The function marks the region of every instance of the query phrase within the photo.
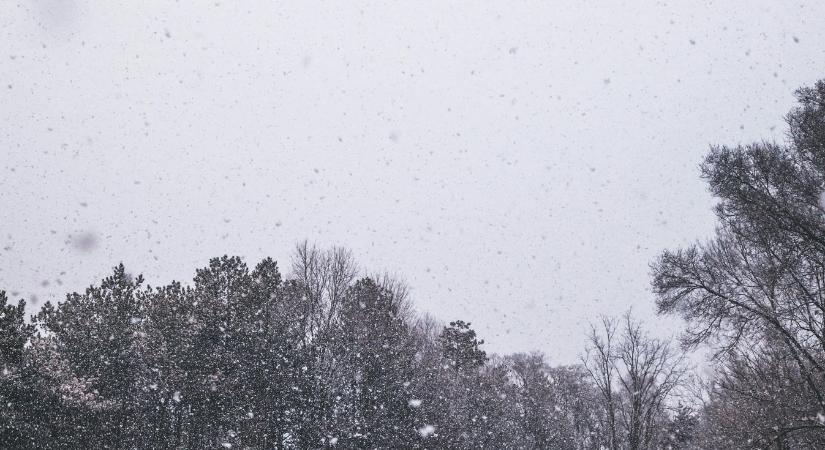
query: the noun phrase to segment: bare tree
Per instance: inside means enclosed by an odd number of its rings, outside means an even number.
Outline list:
[[[608,445],[610,450],[619,450],[618,434],[616,418],[617,412],[617,395],[615,391],[617,366],[617,348],[616,339],[617,325],[615,320],[607,317],[601,317],[601,329],[592,323],[589,337],[589,344],[586,349],[586,353],[582,360],[584,367],[592,378],[597,388],[605,402]]]
[[[412,304],[409,296],[410,292],[410,288],[407,282],[399,275],[386,272],[379,272],[370,276],[375,281],[377,285],[389,292],[398,309],[399,316],[411,321],[415,318]]]
[[[304,327],[306,331],[307,339],[311,339],[320,330],[328,327],[335,316],[340,306],[341,299],[357,277],[358,267],[350,251],[345,248],[335,246],[325,250],[320,249],[314,244],[310,244],[305,240],[296,245],[292,258],[291,276],[299,282],[305,291],[306,300],[306,308],[303,314]]]
[[[602,317],[600,328],[593,324],[589,337],[590,343],[583,358],[583,362],[605,402],[608,445],[611,450],[623,449],[640,450],[655,448],[656,440],[669,401],[684,379],[686,372],[683,355],[674,351],[668,341],[652,338],[643,331],[640,323],[627,312],[620,321]]]
[[[702,173],[718,203],[715,209],[718,221],[716,236],[707,242],[663,253],[653,266],[653,286],[660,312],[680,314],[690,325],[683,341],[689,346],[708,343],[717,348],[716,359],[723,362],[722,370],[735,370],[736,376],[731,379],[760,383],[765,374],[760,364],[752,364],[752,345],[770,341],[772,348],[787,353],[781,360],[794,364],[796,368],[783,374],[794,378],[781,379],[783,383],[804,384],[808,394],[803,405],[796,404],[795,414],[775,416],[776,422],[767,427],[778,438],[792,434],[825,435],[825,394],[825,201],[825,81],[819,81],[813,87],[797,90],[798,106],[787,115],[788,141],[784,144],[762,142],[744,146],[712,148],[701,167]],[[778,395],[763,399],[763,407],[778,410],[797,401]],[[747,386],[737,384],[739,389],[750,390]]]

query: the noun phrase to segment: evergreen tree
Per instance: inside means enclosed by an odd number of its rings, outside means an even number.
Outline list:
[[[472,324],[459,320],[450,322],[449,326],[444,328],[440,337],[440,341],[446,358],[457,370],[470,369],[482,366],[487,360],[486,353],[479,348],[484,342],[483,340],[479,341],[476,337],[476,332],[469,326]]]

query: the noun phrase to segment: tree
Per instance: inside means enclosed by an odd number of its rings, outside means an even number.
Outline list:
[[[577,450],[601,450],[607,447],[606,431],[603,425],[606,423],[606,412],[599,391],[585,368],[580,365],[551,367],[548,370],[554,390],[554,409],[556,413],[556,418],[561,415],[559,420],[563,422],[567,442],[572,444],[568,446]]]
[[[730,352],[718,362],[715,376],[708,387],[709,399],[702,412],[704,421],[701,432],[707,447],[752,448],[819,448],[825,445],[825,435],[804,432],[811,417],[820,420],[810,401],[813,394],[802,378],[799,368],[782,340],[766,334],[759,342],[755,342],[748,348]]]
[[[675,408],[672,416],[668,418],[661,435],[661,441],[657,447],[666,450],[685,450],[694,448],[698,448],[696,444],[698,440],[696,435],[699,425],[699,418],[692,408],[680,402]]]
[[[302,322],[306,331],[306,340],[310,340],[322,329],[329,328],[338,313],[342,299],[356,278],[358,267],[349,250],[341,247],[333,247],[325,251],[304,241],[297,245],[292,257],[292,276],[305,291],[306,299]]]
[[[749,352],[748,347],[768,336],[778,341],[796,367],[799,379],[810,394],[803,409],[813,413],[797,416],[797,421],[776,423],[769,427],[776,438],[793,434],[824,434],[825,426],[817,417],[825,412],[825,249],[825,206],[822,193],[825,175],[825,82],[819,81],[813,87],[797,90],[798,106],[787,115],[789,141],[784,144],[764,142],[738,147],[713,147],[701,167],[702,176],[718,201],[715,211],[719,225],[714,239],[684,249],[664,252],[653,265],[653,285],[660,313],[679,313],[690,326],[682,341],[689,346],[707,343],[717,348],[717,358],[728,358],[732,368],[739,370],[740,359]],[[771,407],[779,407],[783,400],[775,398]]]
[[[34,399],[28,384],[29,380],[23,366],[25,350],[25,345],[30,342],[34,334],[34,327],[30,324],[26,324],[24,319],[25,301],[21,299],[17,305],[9,304],[5,291],[0,291],[0,406],[0,441],[13,445],[22,446],[34,438],[31,428],[34,424],[27,409],[31,407]]]
[[[9,304],[5,291],[0,291],[0,364],[6,369],[10,366],[20,365],[23,359],[24,347],[34,335],[35,327],[31,324],[25,323],[24,315],[25,311],[25,300],[20,300],[17,306]]]
[[[340,409],[336,429],[345,434],[339,438],[342,445],[352,445],[373,448],[394,448],[405,447],[418,438],[415,428],[414,411],[409,406],[410,394],[409,389],[415,354],[408,325],[399,314],[403,310],[402,301],[367,277],[356,282],[348,291],[340,306],[340,316],[333,331],[334,335],[333,357],[339,366],[338,374],[341,378],[331,381],[341,399],[337,402],[336,409]]]
[[[597,426],[601,418],[598,412],[602,409],[597,397],[598,394],[586,374],[578,366],[553,368],[548,365],[541,354],[517,354],[505,357],[511,373],[510,379],[515,388],[512,401],[516,403],[519,411],[516,420],[520,425],[523,434],[528,437],[531,448],[601,449],[600,432]]]
[[[78,386],[86,386],[95,396],[99,395],[109,406],[106,410],[90,409],[91,420],[99,424],[88,438],[101,446],[133,445],[139,447],[143,434],[142,426],[146,423],[141,421],[141,387],[139,380],[144,378],[148,369],[143,363],[140,349],[145,336],[141,331],[141,325],[144,315],[141,292],[142,277],[132,278],[121,263],[114,270],[112,275],[104,279],[99,286],[90,286],[84,294],[71,294],[56,308],[46,303],[37,318],[50,335],[59,355],[57,359],[67,365],[66,370],[82,381]]]
[[[439,338],[445,356],[449,362],[456,370],[471,369],[477,368],[483,365],[487,360],[486,354],[479,346],[485,344],[483,340],[479,341],[476,337],[476,332],[470,328],[471,324],[460,320],[456,321],[450,322],[449,327],[444,328]]]
[[[478,340],[469,323],[458,320],[441,329],[434,342],[436,350],[427,382],[422,386],[419,398],[424,400],[427,423],[434,426],[434,432],[426,441],[428,447],[465,449],[474,448],[499,448],[509,446],[527,448],[526,437],[519,427],[518,418],[518,405],[513,401],[516,391],[509,378],[510,370],[503,360],[487,365],[487,354],[480,347],[484,340]]]
[[[589,338],[591,343],[586,349],[586,354],[582,359],[582,363],[595,384],[605,405],[605,422],[603,427],[606,431],[607,447],[611,450],[617,450],[620,446],[617,416],[619,397],[617,390],[617,345],[616,341],[617,325],[615,321],[604,316],[601,320],[602,330],[597,329],[595,325],[591,326]]]
[[[662,428],[662,422],[668,403],[685,376],[684,357],[673,350],[667,341],[651,338],[642,330],[641,324],[626,313],[619,324],[614,320],[603,317],[601,330],[594,325],[591,330],[590,344],[583,359],[584,366],[594,381],[604,401],[607,412],[608,445],[612,449],[627,448],[631,450],[641,450],[654,448]]]

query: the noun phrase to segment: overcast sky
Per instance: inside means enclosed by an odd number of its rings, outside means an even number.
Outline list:
[[[708,237],[713,231],[712,202],[696,169],[709,145],[784,139],[783,116],[793,104],[793,90],[825,76],[825,2],[733,1],[707,2],[407,2],[402,4],[335,2],[0,1],[0,288],[40,303],[95,283],[120,261],[154,285],[190,278],[215,255],[236,254],[252,265],[269,254],[286,266],[291,247],[300,239],[350,247],[364,268],[400,273],[411,284],[416,307],[443,320],[470,320],[492,352],[544,351],[552,363],[573,363],[582,347],[587,322],[601,313],[618,314],[630,307],[660,333],[670,333],[677,321],[655,317],[649,285],[649,264],[660,251]]]

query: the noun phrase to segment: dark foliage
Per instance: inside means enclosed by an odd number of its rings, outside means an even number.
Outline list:
[[[120,265],[99,284],[69,295],[57,304],[45,303],[31,324],[24,320],[24,304],[9,305],[4,294],[0,294],[0,354],[3,370],[0,382],[0,443],[3,448],[453,448],[599,448],[598,403],[586,374],[574,368],[549,368],[540,355],[498,358],[490,362],[469,323],[457,320],[437,333],[438,324],[412,313],[403,284],[389,277],[355,277],[355,264],[344,249],[321,251],[304,245],[297,250],[291,277],[283,278],[274,260],[264,259],[251,271],[239,257],[220,257],[196,272],[192,287],[176,283],[151,288]]]

